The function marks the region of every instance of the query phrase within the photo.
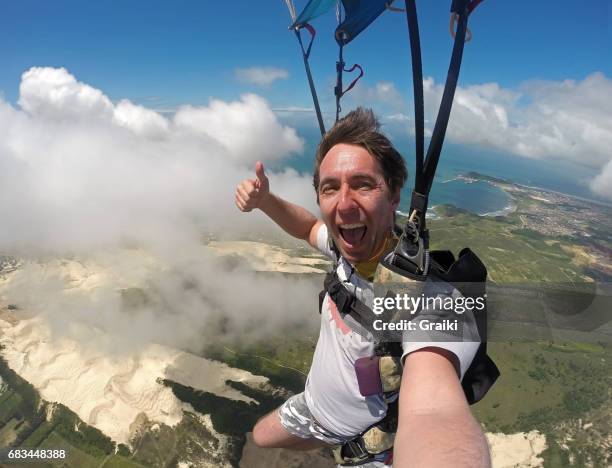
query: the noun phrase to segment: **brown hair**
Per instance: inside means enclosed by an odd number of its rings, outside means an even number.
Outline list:
[[[380,125],[372,110],[358,107],[336,123],[323,137],[317,148],[316,155],[313,182],[318,202],[319,174],[319,168],[325,156],[333,146],[343,143],[361,146],[365,149],[374,157],[381,167],[385,181],[392,194],[403,187],[408,175],[404,160],[400,154],[393,146],[389,139],[380,132]]]

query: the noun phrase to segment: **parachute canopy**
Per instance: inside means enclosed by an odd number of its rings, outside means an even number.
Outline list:
[[[339,1],[341,1],[345,12],[345,16],[336,29],[335,34],[335,38],[339,45],[346,45],[356,37],[387,9],[393,0],[314,0],[310,0],[304,9],[290,27],[290,29],[301,28],[307,23],[313,19],[324,14],[328,11]]]
[[[310,0],[304,9],[290,27],[292,29],[304,27],[305,24],[318,17],[324,14],[332,8],[336,4],[337,0]]]

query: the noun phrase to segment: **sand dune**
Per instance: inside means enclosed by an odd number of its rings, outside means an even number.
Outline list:
[[[155,379],[164,375],[165,368],[171,363],[178,353],[153,345],[136,356],[125,358],[96,356],[93,351],[84,349],[76,342],[66,339],[52,340],[44,322],[39,318],[20,321],[16,326],[7,326],[8,322],[0,320],[1,342],[4,347],[3,354],[10,367],[39,390],[42,398],[48,401],[61,403],[73,410],[84,421],[100,429],[115,441],[127,443],[131,437],[129,427],[140,413],[144,413],[148,419],[170,425],[178,423],[182,416],[181,405],[169,389],[157,383]]]
[[[228,380],[240,381],[255,387],[266,384],[268,379],[178,350],[156,344],[141,346],[128,352],[109,354],[108,347],[89,346],[93,342],[112,343],[113,339],[98,328],[75,320],[69,324],[72,331],[61,336],[50,329],[48,318],[38,314],[39,310],[10,306],[9,298],[13,290],[30,291],[51,278],[60,290],[56,297],[82,295],[95,295],[101,292],[142,285],[151,271],[159,270],[161,266],[154,258],[141,251],[130,250],[103,258],[83,260],[65,259],[19,263],[19,268],[3,271],[0,277],[0,342],[4,347],[2,353],[11,368],[34,386],[46,401],[62,403],[76,413],[84,421],[98,428],[117,442],[128,443],[138,426],[135,422],[144,419],[173,426],[181,420],[184,406],[174,395],[170,389],[159,383],[159,379],[167,379],[221,396],[251,402],[249,398],[224,383]]]
[[[218,256],[237,255],[243,258],[251,268],[257,271],[272,271],[288,273],[322,273],[321,265],[327,263],[323,257],[317,258],[291,256],[288,250],[273,245],[260,242],[242,241],[225,241],[221,242],[213,241],[206,246]]]
[[[543,459],[538,456],[547,448],[545,436],[537,431],[532,431],[527,433],[504,434],[502,433],[487,433],[486,436],[491,450],[492,462],[493,468],[533,468],[543,466]]]
[[[117,442],[128,443],[136,428],[131,427],[139,415],[144,414],[148,420],[173,426],[182,418],[183,405],[173,394],[171,390],[158,382],[159,378],[167,378],[188,386],[229,398],[252,401],[238,391],[224,384],[226,380],[241,381],[254,386],[267,383],[268,379],[181,351],[153,344],[131,356],[105,356],[66,338],[55,340],[51,337],[44,321],[39,318],[23,320],[14,325],[0,317],[0,343],[4,346],[3,355],[11,368],[37,388],[45,400],[64,404],[76,413],[86,422],[98,428]]]

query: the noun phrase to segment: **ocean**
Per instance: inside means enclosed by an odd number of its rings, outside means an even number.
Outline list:
[[[594,195],[590,190],[588,184],[597,174],[595,170],[561,160],[537,160],[479,148],[450,144],[446,142],[444,146],[430,195],[429,207],[441,204],[450,204],[480,215],[495,215],[504,213],[512,208],[510,197],[501,190],[485,182],[467,183],[456,177],[472,171],[490,176],[502,178],[515,183],[536,187],[599,202],[606,202]],[[284,161],[282,165],[291,167],[301,173],[312,173],[315,149],[319,139],[318,133],[310,131],[300,131],[300,135],[305,139],[305,150],[303,155],[293,157]],[[402,191],[400,211],[408,211],[414,179],[414,142],[408,139],[393,141],[406,159],[410,177]]]

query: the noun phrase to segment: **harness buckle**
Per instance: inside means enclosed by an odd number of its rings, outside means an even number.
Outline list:
[[[393,264],[398,267],[418,275],[426,275],[428,268],[428,253],[424,238],[419,233],[419,229],[413,221],[408,221],[405,226],[399,241],[390,259]]]
[[[363,438],[360,436],[345,443],[334,447],[333,452],[335,462],[339,465],[348,466],[352,466],[361,464],[366,461],[373,459],[375,457],[366,450]]]

